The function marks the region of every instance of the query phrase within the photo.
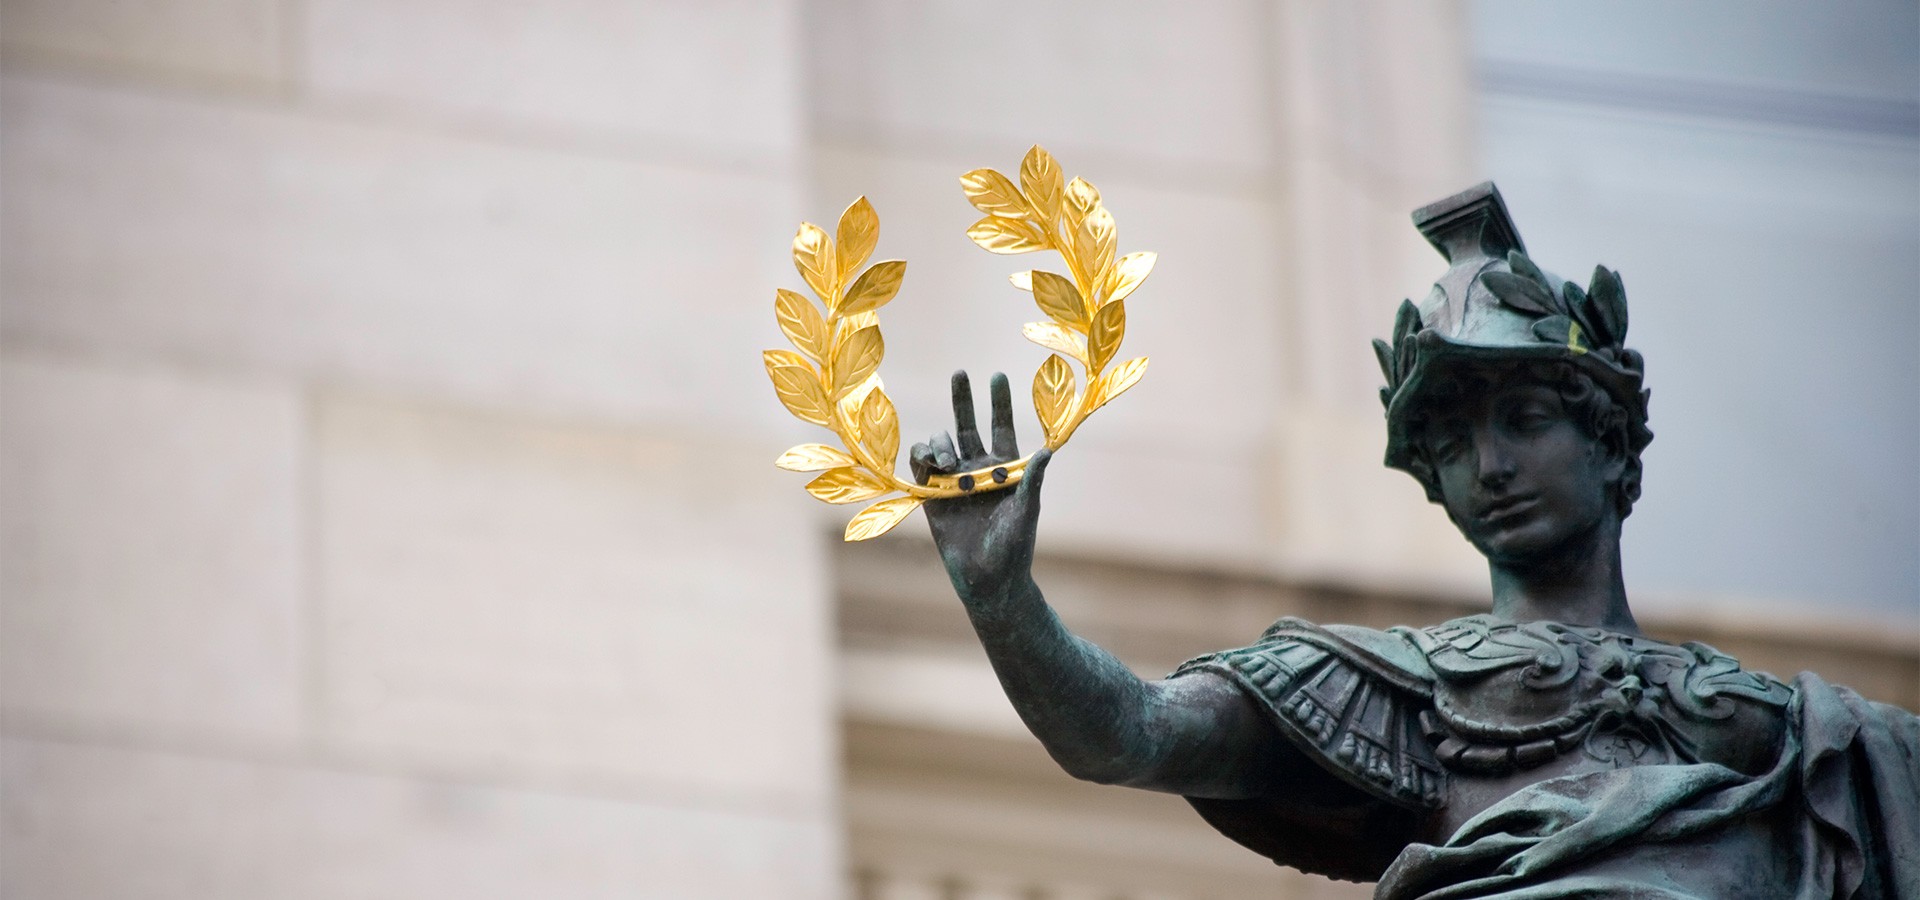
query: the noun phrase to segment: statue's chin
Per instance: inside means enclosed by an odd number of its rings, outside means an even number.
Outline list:
[[[1463,535],[1490,564],[1518,570],[1551,568],[1575,558],[1583,558],[1593,551],[1594,539],[1603,522],[1586,522],[1575,524],[1555,521],[1552,516],[1534,516],[1497,527],[1461,528]]]

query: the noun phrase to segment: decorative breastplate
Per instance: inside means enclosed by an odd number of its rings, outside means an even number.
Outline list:
[[[1772,743],[1752,741],[1753,729],[1777,736],[1790,689],[1772,676],[1743,670],[1736,660],[1698,642],[1675,645],[1600,629],[1543,622],[1513,623],[1475,616],[1409,634],[1426,654],[1436,677],[1432,708],[1421,714],[1421,727],[1443,765],[1456,771],[1495,776],[1540,766],[1577,750],[1593,761],[1617,767],[1667,763],[1717,762],[1743,771],[1773,754]]]

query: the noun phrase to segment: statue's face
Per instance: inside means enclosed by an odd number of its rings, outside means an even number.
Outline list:
[[[1422,441],[1441,488],[1446,511],[1471,544],[1492,561],[1505,564],[1547,562],[1559,552],[1586,552],[1584,538],[1616,516],[1612,500],[1613,486],[1623,476],[1626,464],[1572,421],[1557,389],[1537,382],[1495,380],[1487,389],[1469,392],[1428,417]]]

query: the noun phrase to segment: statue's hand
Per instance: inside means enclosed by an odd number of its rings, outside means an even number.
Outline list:
[[[1041,482],[1051,453],[1043,448],[1028,462],[1021,482],[1011,489],[982,491],[966,497],[930,500],[923,506],[947,571],[963,601],[988,601],[1029,579],[1035,544]],[[924,485],[933,474],[952,474],[1008,463],[1018,458],[1009,385],[1005,375],[997,372],[991,380],[991,454],[983,447],[973,407],[973,395],[967,374],[962,370],[952,376],[952,398],[956,427],[953,438],[944,432],[911,448],[910,463],[916,479]]]

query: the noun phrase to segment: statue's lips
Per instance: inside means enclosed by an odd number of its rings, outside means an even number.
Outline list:
[[[1499,498],[1481,507],[1474,517],[1484,524],[1495,524],[1501,520],[1526,514],[1538,503],[1538,495],[1520,495]]]

